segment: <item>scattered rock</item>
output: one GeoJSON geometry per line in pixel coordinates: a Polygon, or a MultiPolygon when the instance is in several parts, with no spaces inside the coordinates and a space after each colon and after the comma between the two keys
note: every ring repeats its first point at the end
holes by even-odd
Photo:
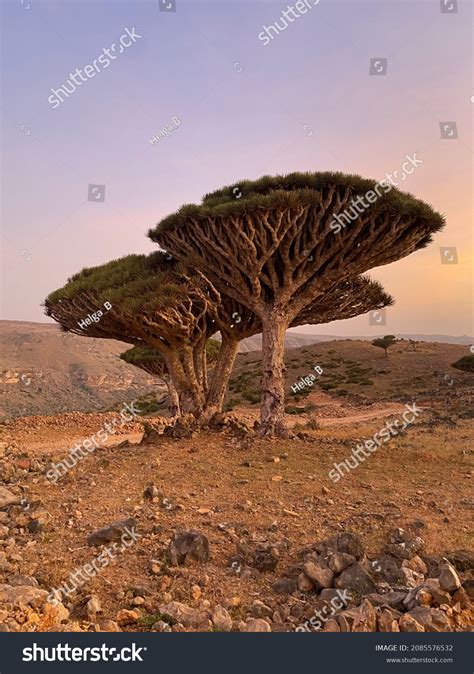
{"type": "Polygon", "coordinates": [[[122,626],[136,624],[140,617],[140,613],[136,610],[122,609],[118,611],[116,618],[117,623],[122,626]]]}
{"type": "Polygon", "coordinates": [[[328,563],[329,568],[337,575],[341,573],[344,569],[356,562],[356,558],[353,555],[342,552],[337,552],[331,556],[328,563]]]}
{"type": "Polygon", "coordinates": [[[210,557],[209,542],[206,536],[195,531],[180,533],[175,534],[168,547],[168,554],[172,565],[179,566],[187,564],[191,562],[204,563],[208,562],[210,557]]]}
{"type": "Polygon", "coordinates": [[[297,584],[295,580],[286,578],[283,578],[272,584],[272,588],[275,593],[280,594],[287,595],[291,594],[297,590],[297,584]]]}
{"type": "Polygon", "coordinates": [[[402,616],[398,622],[399,628],[401,632],[425,632],[425,628],[411,615],[408,613],[402,616]]]}
{"type": "Polygon", "coordinates": [[[256,618],[251,618],[246,621],[243,632],[270,632],[272,631],[269,623],[262,619],[256,618]]]}
{"type": "Polygon", "coordinates": [[[323,564],[309,561],[304,564],[304,572],[306,575],[318,589],[329,588],[333,586],[334,574],[329,567],[323,564]]]}
{"type": "Polygon", "coordinates": [[[352,626],[352,632],[375,632],[377,625],[377,615],[374,606],[365,598],[358,610],[358,614],[352,626]]]}
{"type": "Polygon", "coordinates": [[[129,535],[136,528],[136,522],[134,518],[128,518],[128,519],[115,522],[103,528],[97,530],[87,536],[87,542],[89,546],[98,546],[113,541],[120,540],[125,535],[129,535]]]}
{"type": "Polygon", "coordinates": [[[211,619],[215,627],[220,631],[229,632],[232,628],[232,620],[227,610],[223,607],[219,605],[216,605],[212,613],[211,619]]]}
{"type": "Polygon", "coordinates": [[[5,509],[12,505],[17,505],[21,504],[21,499],[22,501],[21,495],[14,494],[3,486],[0,486],[0,510],[5,509]]]}
{"type": "Polygon", "coordinates": [[[334,587],[341,589],[346,589],[354,591],[363,596],[368,594],[375,593],[377,589],[375,584],[370,576],[360,562],[358,562],[346,568],[334,581],[334,587]]]}
{"type": "Polygon", "coordinates": [[[453,566],[449,563],[445,563],[440,566],[440,571],[439,580],[440,588],[449,592],[453,592],[461,587],[461,582],[453,566]]]}

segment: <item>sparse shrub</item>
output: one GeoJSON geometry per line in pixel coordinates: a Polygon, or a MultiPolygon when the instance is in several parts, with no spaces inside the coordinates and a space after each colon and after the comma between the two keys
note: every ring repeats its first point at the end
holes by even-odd
{"type": "Polygon", "coordinates": [[[301,414],[305,413],[307,411],[307,407],[306,406],[302,407],[300,407],[293,405],[287,405],[284,411],[288,414],[294,415],[301,414]]]}
{"type": "Polygon", "coordinates": [[[459,359],[459,360],[452,364],[452,367],[467,372],[474,372],[474,354],[469,354],[459,359]]]}

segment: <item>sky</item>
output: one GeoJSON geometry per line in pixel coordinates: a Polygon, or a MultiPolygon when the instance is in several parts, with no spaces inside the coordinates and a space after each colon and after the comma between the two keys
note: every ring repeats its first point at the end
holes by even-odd
{"type": "Polygon", "coordinates": [[[428,248],[370,273],[395,297],[396,305],[387,310],[384,326],[370,325],[368,315],[307,329],[320,334],[365,335],[385,333],[472,334],[472,160],[471,3],[467,0],[349,0],[308,0],[305,14],[297,2],[286,27],[281,17],[288,5],[284,1],[170,0],[79,1],[3,0],[2,5],[2,319],[48,322],[41,305],[45,297],[80,269],[133,253],[152,252],[156,247],[146,236],[148,229],[184,203],[198,202],[203,194],[242,179],[289,172],[337,170],[376,179],[400,170],[408,155],[423,162],[399,185],[444,214],[448,223],[428,248]],[[71,93],[60,102],[52,92],[65,85],[71,93]],[[75,85],[66,83],[78,67],[84,73],[75,85]],[[273,39],[264,39],[266,26],[273,39]],[[277,22],[284,30],[268,28],[277,22]]]}

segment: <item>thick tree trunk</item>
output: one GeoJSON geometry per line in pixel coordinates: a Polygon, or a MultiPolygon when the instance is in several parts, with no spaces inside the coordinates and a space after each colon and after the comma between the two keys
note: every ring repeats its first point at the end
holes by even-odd
{"type": "Polygon", "coordinates": [[[172,417],[179,416],[180,414],[180,402],[178,392],[171,378],[165,380],[168,392],[168,408],[169,412],[172,417]]]}
{"type": "Polygon", "coordinates": [[[284,357],[284,343],[285,333],[288,326],[288,317],[274,312],[269,314],[262,319],[263,330],[262,335],[262,367],[263,371],[262,382],[261,419],[260,434],[268,436],[287,436],[292,435],[285,429],[284,418],[285,411],[284,388],[284,376],[285,372],[284,357]]]}
{"type": "Polygon", "coordinates": [[[168,368],[179,397],[181,414],[194,413],[197,405],[196,398],[196,393],[188,376],[188,371],[189,367],[185,368],[181,360],[175,352],[174,354],[168,356],[168,368]]]}
{"type": "Polygon", "coordinates": [[[202,382],[202,378],[196,373],[195,362],[193,351],[191,348],[183,348],[180,354],[180,360],[183,366],[184,373],[188,383],[188,388],[191,394],[193,402],[193,409],[185,410],[193,413],[197,418],[201,414],[205,401],[204,388],[202,382]]]}
{"type": "Polygon", "coordinates": [[[215,414],[222,412],[223,405],[227,389],[228,383],[233,367],[238,350],[239,341],[229,336],[223,335],[217,361],[213,370],[210,386],[206,399],[205,407],[202,415],[199,421],[206,423],[210,421],[215,414]]]}

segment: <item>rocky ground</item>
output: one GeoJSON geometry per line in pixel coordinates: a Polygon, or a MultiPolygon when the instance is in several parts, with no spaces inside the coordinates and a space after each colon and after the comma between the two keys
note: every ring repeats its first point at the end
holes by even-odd
{"type": "MultiPolygon", "coordinates": [[[[470,631],[474,625],[473,596],[474,561],[470,524],[474,502],[467,496],[473,473],[468,439],[472,437],[472,420],[427,410],[415,424],[335,485],[327,476],[333,463],[344,459],[356,441],[369,437],[382,426],[380,417],[308,431],[299,440],[269,441],[237,427],[180,438],[154,434],[145,442],[133,445],[126,438],[139,439],[135,422],[121,430],[126,433],[86,457],[53,485],[45,477],[53,462],[63,459],[79,422],[74,418],[31,421],[23,429],[21,419],[4,428],[0,451],[0,629],[4,631],[417,631],[470,631]]],[[[83,437],[95,432],[104,422],[104,415],[89,415],[83,437]]]]}

